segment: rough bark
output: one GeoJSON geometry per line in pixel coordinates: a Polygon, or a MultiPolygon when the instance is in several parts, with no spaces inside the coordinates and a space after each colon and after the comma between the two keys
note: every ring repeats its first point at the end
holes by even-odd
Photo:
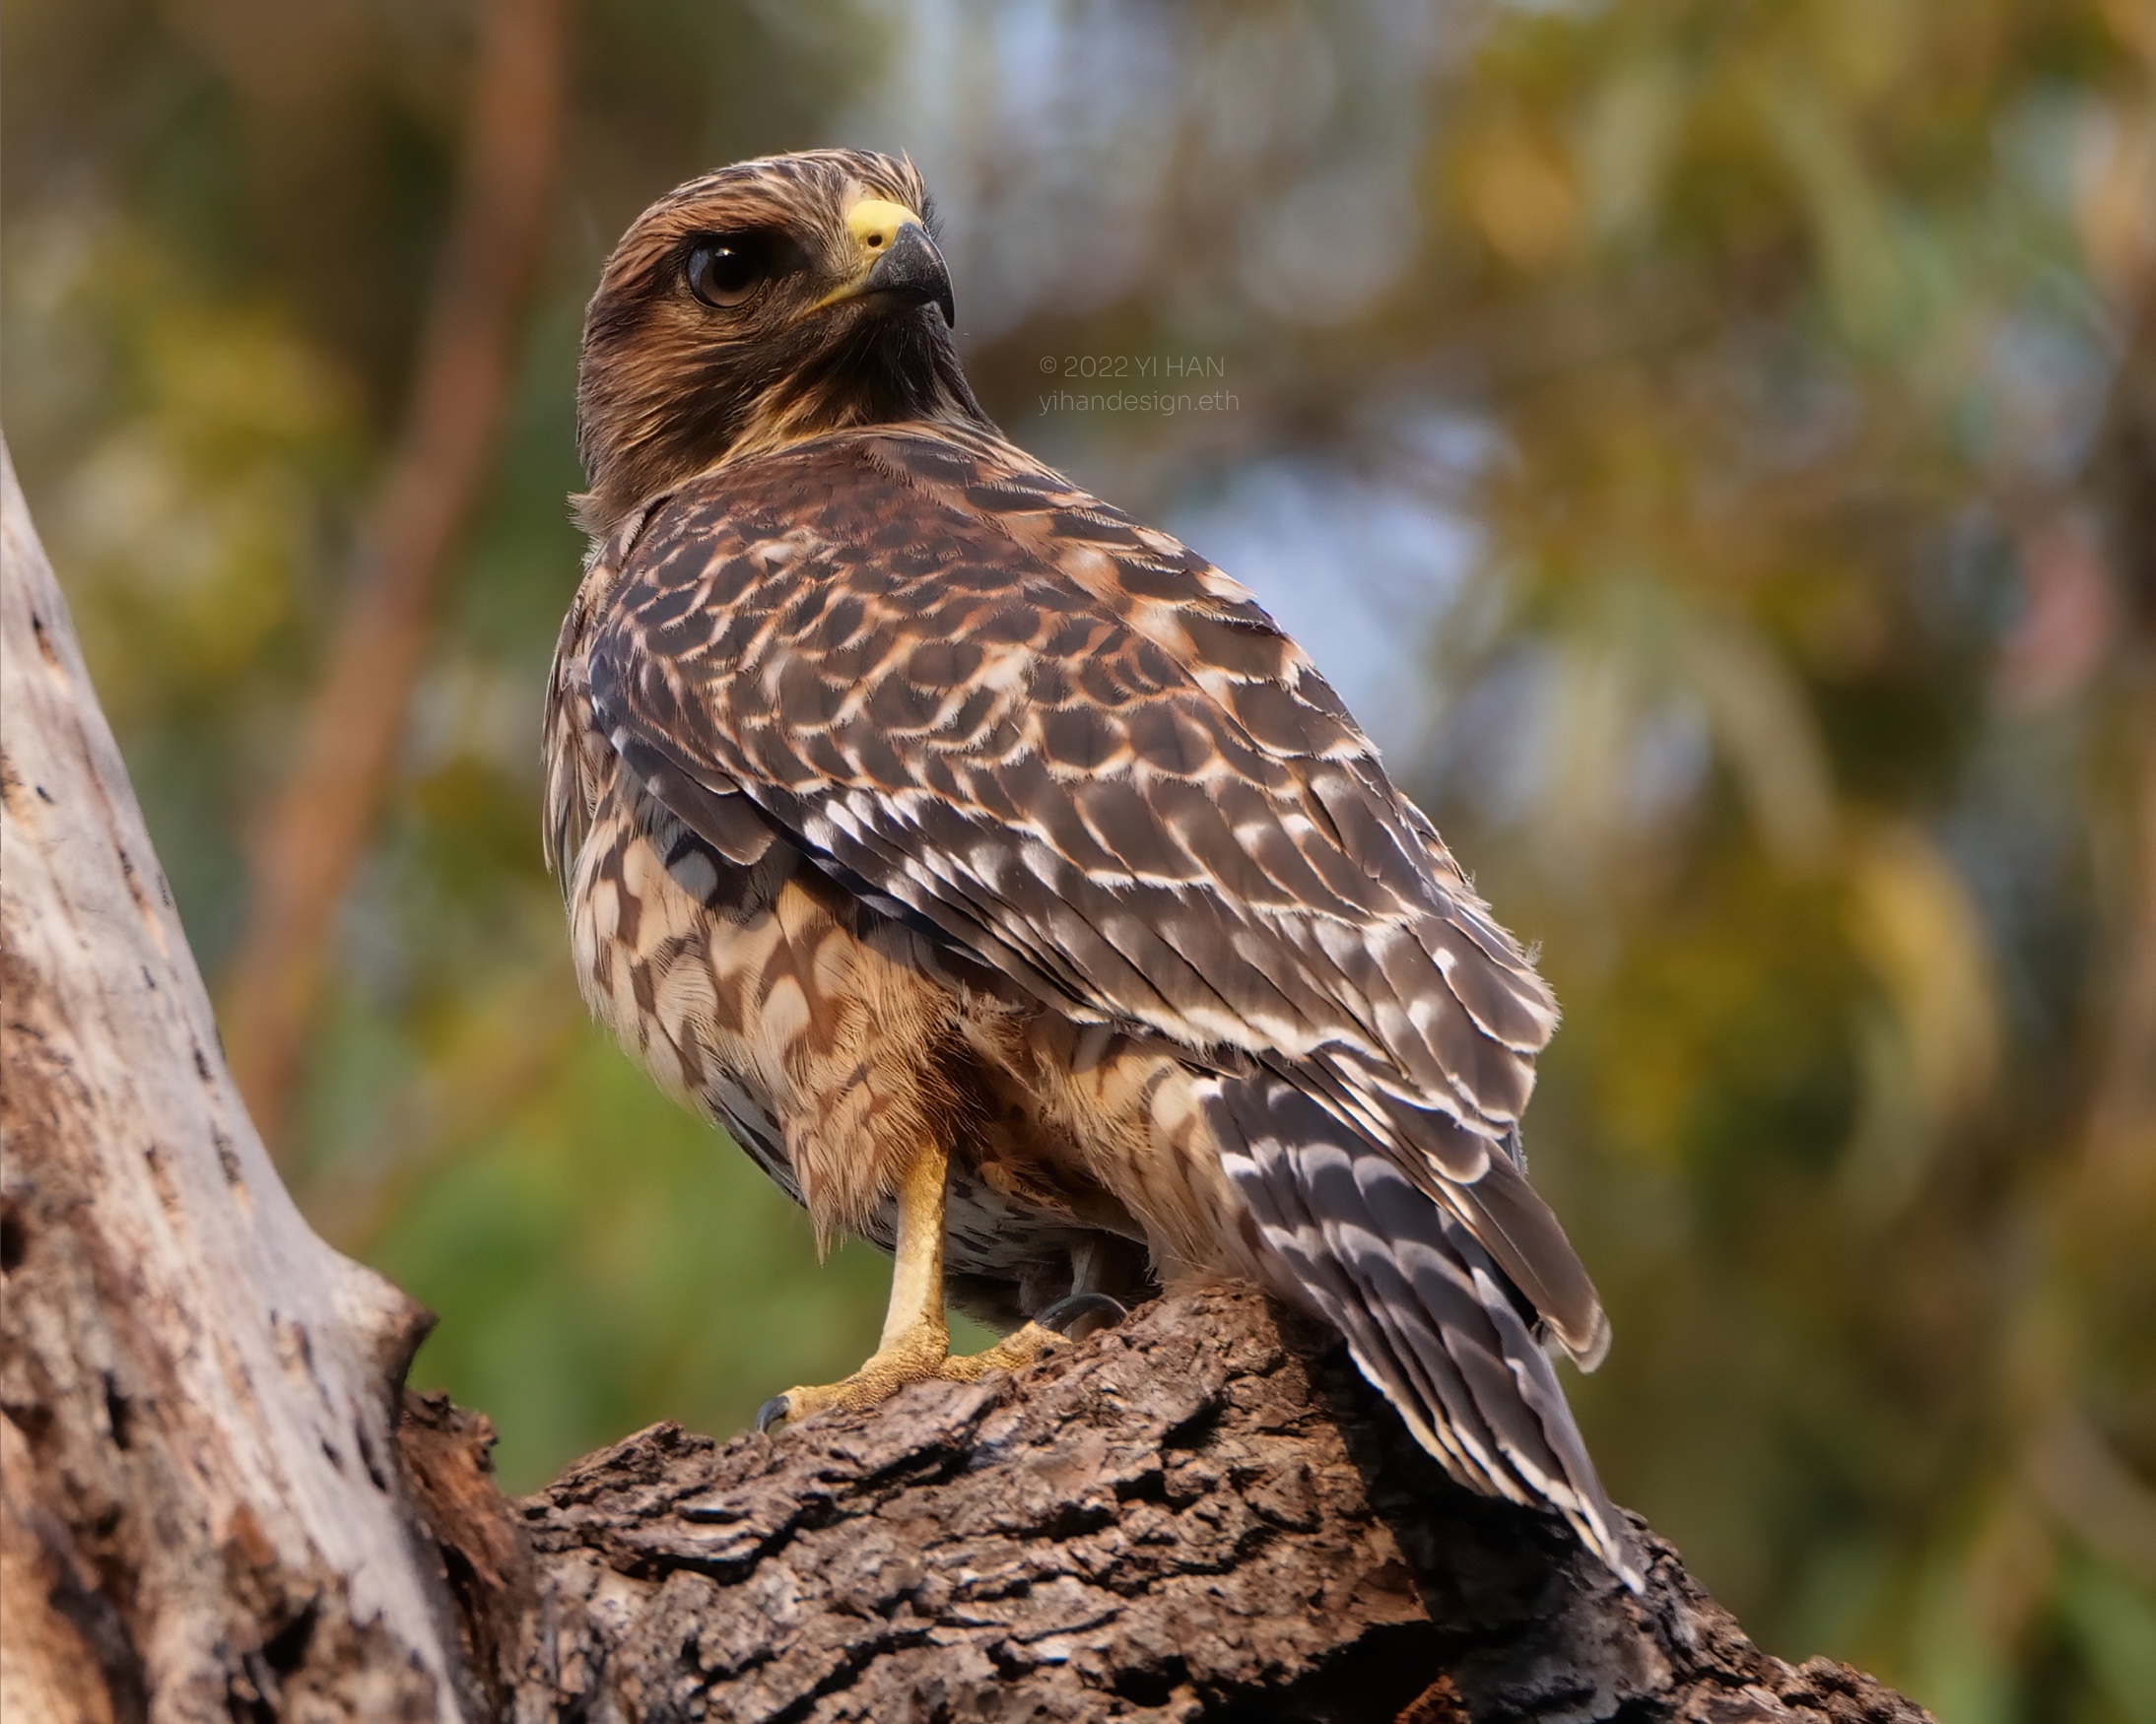
{"type": "Polygon", "coordinates": [[[489,1429],[439,1399],[412,1400],[404,1439],[450,1557],[474,1650],[507,1715],[614,1720],[1293,1720],[1454,1724],[1487,1719],[1916,1724],[1926,1714],[1860,1674],[1820,1659],[1795,1670],[1759,1652],[1651,1533],[1651,1584],[1635,1599],[1553,1519],[1470,1495],[1445,1479],[1333,1346],[1246,1290],[1222,1288],[1159,1302],[1023,1373],[974,1386],[921,1385],[869,1415],[827,1415],[773,1436],[745,1435],[723,1445],[665,1424],[578,1463],[544,1492],[511,1505],[493,1494],[483,1467],[489,1429]]]}
{"type": "Polygon", "coordinates": [[[210,1005],[4,449],[0,447],[0,1678],[11,1719],[435,1718],[456,1716],[454,1635],[434,1553],[416,1533],[392,1428],[403,1368],[430,1319],[406,1294],[317,1239],[279,1181],[223,1064],[210,1005]]]}
{"type": "Polygon", "coordinates": [[[542,1494],[509,1504],[487,1473],[488,1424],[436,1398],[396,1397],[426,1316],[396,1290],[320,1242],[282,1188],[224,1066],[201,983],[3,450],[0,696],[4,696],[0,898],[5,1087],[0,1098],[0,1689],[8,1720],[285,1719],[879,1720],[1566,1720],[1917,1724],[1924,1714],[1860,1675],[1818,1659],[1796,1671],[1759,1653],[1656,1540],[1648,1594],[1630,1596],[1553,1521],[1452,1488],[1328,1344],[1245,1291],[1221,1288],[1161,1302],[1012,1378],[911,1389],[871,1415],[833,1415],[722,1445],[663,1425],[577,1464],[542,1494]]]}

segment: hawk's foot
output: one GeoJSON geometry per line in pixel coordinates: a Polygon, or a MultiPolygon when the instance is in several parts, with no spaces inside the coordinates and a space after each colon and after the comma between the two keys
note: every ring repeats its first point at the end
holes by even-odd
{"type": "Polygon", "coordinates": [[[876,1406],[903,1387],[921,1381],[975,1382],[992,1371],[1020,1368],[1059,1345],[1119,1322],[1125,1313],[1122,1305],[1103,1294],[1084,1293],[1058,1301],[1003,1340],[977,1355],[955,1356],[948,1353],[948,1332],[941,1320],[924,1320],[911,1325],[890,1344],[880,1348],[858,1370],[836,1384],[794,1387],[765,1403],[757,1415],[757,1429],[767,1431],[779,1422],[794,1422],[834,1408],[855,1410],[876,1406]]]}

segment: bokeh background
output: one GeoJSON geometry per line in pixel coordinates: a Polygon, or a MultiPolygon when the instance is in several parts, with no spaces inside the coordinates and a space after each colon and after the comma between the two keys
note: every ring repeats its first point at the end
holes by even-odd
{"type": "Polygon", "coordinates": [[[584,1022],[536,838],[541,680],[579,560],[570,396],[580,306],[608,245],[643,202],[695,171],[754,153],[839,141],[910,151],[937,190],[972,372],[987,408],[1022,442],[1239,573],[1314,650],[1512,926],[1533,941],[1568,1011],[1528,1123],[1531,1155],[1613,1308],[1616,1350],[1573,1394],[1614,1493],[1647,1512],[1770,1649],[1847,1657],[1906,1687],[1952,1724],[2156,1720],[2156,7],[2147,0],[1386,0],[1233,5],[937,0],[0,0],[0,413],[250,1094],[308,1216],[441,1314],[414,1375],[494,1416],[511,1487],[661,1416],[728,1433],[775,1388],[848,1369],[874,1339],[884,1268],[858,1245],[819,1268],[806,1225],[716,1133],[676,1112],[584,1022]],[[379,769],[335,752],[373,735],[379,769]]]}

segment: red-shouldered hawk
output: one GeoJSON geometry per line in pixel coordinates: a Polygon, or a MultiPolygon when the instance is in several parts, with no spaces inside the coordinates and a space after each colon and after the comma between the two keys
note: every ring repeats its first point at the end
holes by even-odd
{"type": "Polygon", "coordinates": [[[1522,1170],[1518,1122],[1557,1014],[1550,994],[1313,665],[1240,585],[1182,546],[1088,495],[1006,440],[977,407],[955,353],[951,289],[911,164],[837,150],[750,162],[688,183],[640,216],[607,263],[585,322],[577,406],[594,554],[561,633],[547,715],[547,857],[565,886],[579,979],[594,1009],[666,1088],[717,1120],[813,1218],[820,1236],[857,1232],[897,1256],[883,1344],[852,1378],[777,1397],[775,1417],[871,1404],[903,1383],[1023,1362],[1096,1308],[1194,1277],[1253,1279],[1327,1319],[1424,1445],[1472,1489],[1556,1510],[1634,1586],[1638,1557],[1596,1479],[1538,1336],[1591,1367],[1609,1337],[1591,1282],[1522,1170]],[[1017,1331],[985,1356],[949,1357],[945,1295],[1017,1331]]]}

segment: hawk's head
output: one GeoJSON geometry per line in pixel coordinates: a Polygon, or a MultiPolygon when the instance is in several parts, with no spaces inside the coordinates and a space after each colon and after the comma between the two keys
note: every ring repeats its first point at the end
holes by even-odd
{"type": "Polygon", "coordinates": [[[821,151],[747,162],[691,181],[644,211],[614,249],[586,312],[578,381],[578,447],[592,490],[579,505],[587,528],[603,533],[643,498],[726,456],[850,426],[954,416],[986,423],[964,378],[952,340],[953,302],[950,281],[932,236],[924,187],[912,164],[869,152],[821,151]]]}

